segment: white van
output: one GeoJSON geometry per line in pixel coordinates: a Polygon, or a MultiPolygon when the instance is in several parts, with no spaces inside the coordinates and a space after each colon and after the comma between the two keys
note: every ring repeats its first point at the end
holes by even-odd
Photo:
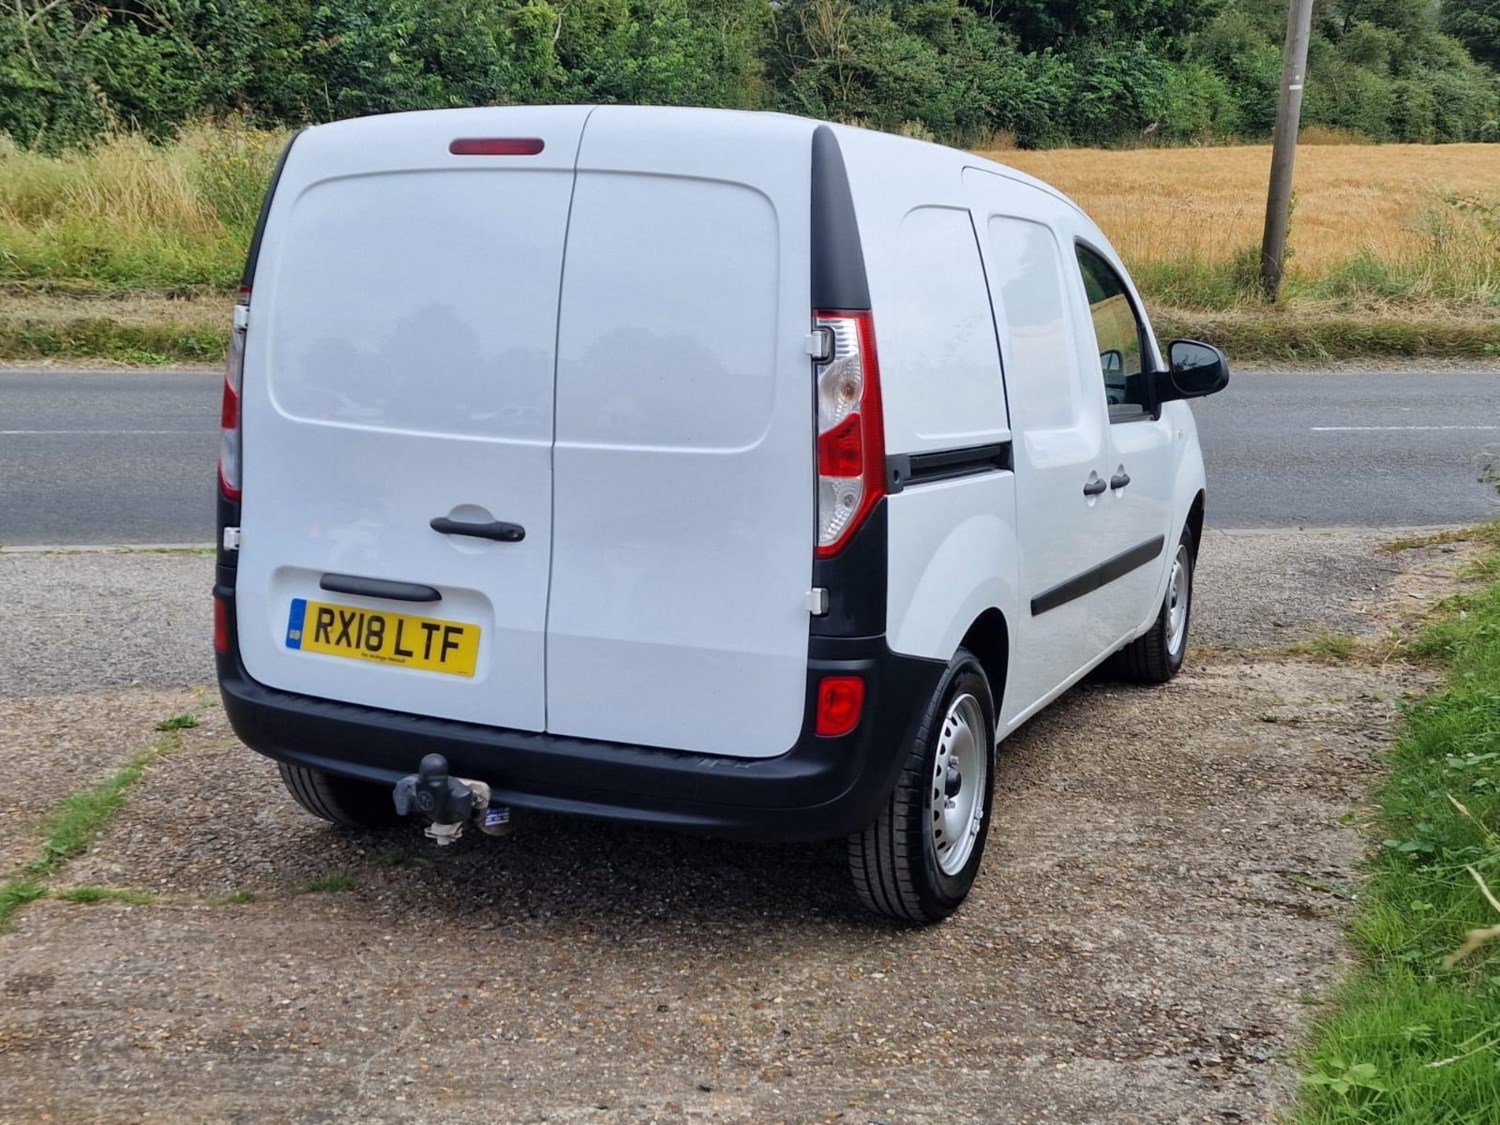
{"type": "Polygon", "coordinates": [[[1131,679],[1165,682],[1183,663],[1205,495],[1203,463],[1187,398],[1222,389],[1229,372],[1216,348],[1178,341],[1164,364],[1135,289],[1100,230],[1062,194],[1021,173],[959,151],[863,130],[773,114],[611,106],[472,109],[398,114],[308,128],[292,141],[264,206],[241,293],[224,397],[216,610],[218,678],[236,733],[279,763],[290,792],[316,816],[355,827],[391,823],[393,788],[434,752],[456,778],[487,783],[492,803],[768,841],[845,838],[856,889],[872,910],[919,923],[948,916],[969,892],[986,843],[999,741],[1108,657],[1131,679]]]}

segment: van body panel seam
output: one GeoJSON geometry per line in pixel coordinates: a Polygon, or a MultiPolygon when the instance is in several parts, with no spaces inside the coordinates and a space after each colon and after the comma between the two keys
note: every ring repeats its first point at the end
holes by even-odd
{"type": "Polygon", "coordinates": [[[550,688],[549,678],[550,668],[549,650],[557,520],[556,507],[556,471],[557,425],[562,309],[572,219],[582,153],[589,123],[599,106],[591,106],[581,125],[575,151],[559,268],[554,330],[551,437],[548,456],[549,522],[547,581],[542,640],[542,731],[547,731],[549,722],[550,688]]]}

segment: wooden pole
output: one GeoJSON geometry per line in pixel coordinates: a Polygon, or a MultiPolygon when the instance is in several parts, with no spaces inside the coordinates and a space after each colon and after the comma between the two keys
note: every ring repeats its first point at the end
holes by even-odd
{"type": "Polygon", "coordinates": [[[1266,300],[1273,303],[1278,299],[1284,271],[1294,167],[1310,38],[1313,0],[1291,0],[1284,56],[1284,67],[1277,116],[1273,136],[1273,154],[1261,262],[1261,289],[1266,300]]]}

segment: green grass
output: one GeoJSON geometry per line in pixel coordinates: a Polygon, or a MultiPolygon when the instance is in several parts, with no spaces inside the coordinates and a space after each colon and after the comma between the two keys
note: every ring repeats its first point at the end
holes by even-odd
{"type": "MultiPolygon", "coordinates": [[[[1500,891],[1500,581],[1449,601],[1413,648],[1449,662],[1444,682],[1435,692],[1407,709],[1404,733],[1391,755],[1390,772],[1377,791],[1379,837],[1352,929],[1364,965],[1336,996],[1336,1012],[1319,1023],[1306,1057],[1301,1101],[1290,1116],[1299,1125],[1463,1125],[1496,1119],[1500,1089],[1500,942],[1484,946],[1449,969],[1444,963],[1473,929],[1500,924],[1471,871],[1500,891]]],[[[1500,529],[1492,526],[1478,536],[1492,542],[1500,529]]]]}
{"type": "Polygon", "coordinates": [[[123,803],[128,792],[151,765],[179,747],[181,736],[174,728],[158,741],[139,753],[117,772],[96,786],[63,799],[53,810],[48,819],[45,838],[37,855],[20,870],[19,876],[0,886],[0,931],[4,930],[19,908],[47,893],[47,883],[72,858],[90,846],[109,819],[123,803]]]}
{"type": "Polygon", "coordinates": [[[1343,310],[1319,306],[1305,309],[1290,307],[1193,311],[1169,306],[1152,310],[1152,324],[1159,339],[1189,338],[1211,340],[1235,361],[1335,361],[1368,358],[1483,359],[1500,357],[1500,316],[1446,315],[1429,309],[1343,310]]]}
{"type": "Polygon", "coordinates": [[[333,874],[308,880],[292,888],[292,894],[342,893],[354,890],[357,884],[353,878],[346,874],[333,874]]]}
{"type": "Polygon", "coordinates": [[[54,812],[47,837],[38,856],[22,869],[26,874],[38,878],[50,877],[69,859],[86,849],[93,841],[111,816],[122,805],[129,790],[140,779],[147,767],[168,752],[164,739],[141,753],[122,769],[97,786],[65,798],[54,812]]]}
{"type": "Polygon", "coordinates": [[[199,724],[197,717],[190,713],[183,713],[160,721],[155,724],[155,730],[163,732],[196,728],[199,724]]]}
{"type": "Polygon", "coordinates": [[[45,886],[30,879],[15,879],[0,885],[0,932],[4,932],[8,925],[9,920],[16,910],[46,894],[45,886]]]}
{"type": "Polygon", "coordinates": [[[1500,524],[1491,524],[1476,528],[1445,529],[1437,532],[1417,534],[1399,537],[1385,544],[1381,549],[1385,553],[1394,554],[1409,550],[1420,549],[1472,542],[1487,542],[1495,546],[1500,547],[1500,524]]]}
{"type": "Polygon", "coordinates": [[[1287,645],[1284,651],[1290,654],[1308,656],[1316,659],[1335,662],[1345,662],[1354,657],[1361,647],[1360,639],[1355,635],[1347,633],[1335,633],[1321,629],[1303,640],[1287,645]]]}
{"type": "Polygon", "coordinates": [[[116,902],[137,905],[146,905],[158,901],[157,896],[149,893],[120,888],[89,886],[80,886],[52,892],[51,897],[74,903],[85,903],[116,902]]]}
{"type": "Polygon", "coordinates": [[[227,320],[223,329],[168,321],[146,324],[130,323],[106,317],[73,318],[54,322],[23,320],[15,322],[0,321],[0,360],[103,359],[136,365],[151,366],[186,363],[218,363],[226,356],[229,331],[227,320]]]}
{"type": "MultiPolygon", "coordinates": [[[[1226,351],[1235,364],[1266,362],[1331,362],[1372,358],[1476,360],[1500,358],[1500,319],[1452,318],[1356,313],[1306,316],[1280,311],[1197,312],[1168,307],[1153,312],[1153,326],[1161,340],[1185,338],[1210,340],[1226,351]]],[[[85,317],[51,321],[23,319],[0,322],[0,361],[100,359],[141,366],[221,363],[226,355],[229,334],[227,312],[224,327],[175,322],[133,323],[106,317],[85,317]]]]}

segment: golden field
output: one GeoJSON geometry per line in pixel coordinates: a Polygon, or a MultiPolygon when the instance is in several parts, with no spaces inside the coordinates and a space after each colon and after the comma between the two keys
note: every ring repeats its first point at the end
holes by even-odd
{"type": "MultiPolygon", "coordinates": [[[[1500,298],[1500,145],[1318,145],[1302,145],[1297,157],[1290,271],[1302,289],[1311,288],[1321,296],[1413,297],[1492,305],[1500,298]],[[1389,291],[1360,292],[1383,279],[1389,291]],[[1366,263],[1365,278],[1358,277],[1358,263],[1366,263]]],[[[1269,145],[1197,149],[1006,151],[982,154],[1041,178],[1069,194],[1101,225],[1124,258],[1150,280],[1154,267],[1229,262],[1248,248],[1259,252],[1271,156],[1269,145]]]]}

